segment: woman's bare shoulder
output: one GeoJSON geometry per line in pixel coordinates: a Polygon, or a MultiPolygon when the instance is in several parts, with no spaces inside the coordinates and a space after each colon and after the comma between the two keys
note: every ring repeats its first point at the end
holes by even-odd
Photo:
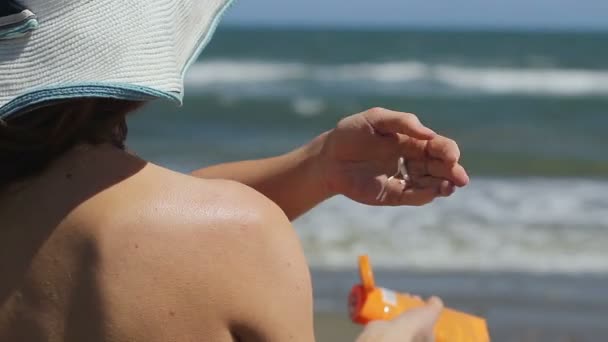
{"type": "Polygon", "coordinates": [[[231,324],[237,324],[246,331],[257,331],[261,335],[272,335],[284,337],[283,333],[304,336],[312,330],[310,321],[305,315],[311,313],[311,287],[307,266],[297,237],[285,215],[273,202],[249,187],[232,181],[199,179],[188,175],[179,174],[154,166],[150,167],[108,196],[121,198],[120,213],[114,221],[96,235],[101,263],[100,285],[105,297],[112,303],[108,312],[114,325],[126,327],[128,334],[142,340],[155,341],[161,324],[163,334],[196,340],[204,336],[213,340],[232,340],[233,333],[231,324]],[[289,301],[300,304],[293,314],[294,319],[284,323],[277,311],[265,319],[262,308],[273,307],[267,303],[278,299],[278,303],[289,301]],[[145,317],[145,324],[131,317],[145,317]],[[286,327],[274,329],[274,325],[286,327]],[[149,327],[155,321],[157,326],[149,327]]]}
{"type": "MultiPolygon", "coordinates": [[[[17,199],[5,202],[12,205],[0,213],[4,220],[3,245],[6,254],[14,256],[8,264],[12,273],[6,279],[33,279],[29,285],[41,294],[51,293],[53,306],[46,311],[34,306],[27,312],[39,314],[44,324],[49,325],[47,311],[64,313],[52,316],[53,326],[67,326],[63,333],[85,341],[93,333],[111,340],[163,341],[168,340],[199,340],[232,341],[233,325],[263,334],[265,327],[288,327],[292,324],[310,323],[306,317],[297,318],[297,314],[311,307],[311,286],[305,260],[296,235],[281,209],[263,195],[244,185],[231,181],[201,179],[178,173],[113,152],[94,152],[94,156],[68,159],[47,172],[17,199]],[[297,312],[264,317],[264,309],[289,301],[296,303],[297,312]],[[38,207],[44,208],[44,215],[31,215],[38,207]],[[280,321],[290,315],[296,318],[291,322],[280,321]],[[33,259],[19,258],[31,252],[33,259]],[[9,252],[6,246],[15,246],[9,252]]],[[[3,332],[3,314],[14,312],[11,305],[0,307],[0,337],[3,332]]],[[[6,334],[26,332],[28,327],[10,326],[6,334]]],[[[4,290],[20,294],[18,284],[9,283],[4,290]]]]}
{"type": "MultiPolygon", "coordinates": [[[[175,244],[164,244],[165,247],[178,249],[178,243],[193,241],[204,245],[228,241],[236,242],[240,240],[250,241],[252,237],[263,238],[266,232],[253,231],[259,226],[290,225],[282,211],[272,201],[248,186],[229,180],[207,180],[171,171],[155,165],[148,165],[137,175],[100,195],[89,204],[91,211],[106,213],[103,219],[97,221],[101,226],[96,228],[94,236],[101,247],[126,251],[147,241],[154,242],[175,240],[175,244]]],[[[108,255],[117,255],[113,252],[108,255]]]]}
{"type": "Polygon", "coordinates": [[[248,186],[229,180],[214,180],[202,179],[169,170],[152,164],[148,165],[136,174],[107,189],[88,200],[82,207],[82,216],[90,214],[96,218],[96,222],[102,222],[104,232],[111,228],[121,230],[127,226],[148,229],[141,224],[161,226],[168,225],[172,226],[195,221],[200,225],[205,223],[234,222],[257,219],[260,212],[276,212],[277,208],[272,201],[248,186]],[[103,217],[94,213],[104,213],[103,217]]]}

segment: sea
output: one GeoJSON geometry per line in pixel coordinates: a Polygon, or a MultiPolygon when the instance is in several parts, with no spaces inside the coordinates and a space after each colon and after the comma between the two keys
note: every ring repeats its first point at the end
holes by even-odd
{"type": "MultiPolygon", "coordinates": [[[[487,295],[496,288],[508,303],[509,294],[520,292],[519,298],[531,298],[547,291],[559,299],[590,295],[602,299],[601,310],[594,306],[597,327],[608,322],[608,134],[608,32],[504,32],[331,29],[296,29],[220,27],[212,41],[187,74],[184,103],[180,109],[169,103],[156,103],[130,118],[130,148],[143,157],[172,169],[185,172],[216,163],[273,156],[290,151],[334,126],[340,118],[378,106],[417,114],[424,124],[460,143],[463,164],[471,176],[471,184],[452,195],[421,208],[383,208],[360,205],[342,197],[332,198],[294,222],[310,264],[322,280],[321,291],[353,271],[359,254],[369,254],[375,267],[387,271],[387,284],[407,288],[409,275],[413,289],[425,292],[439,281],[453,284],[445,292],[459,288],[472,296],[476,290],[487,295]]],[[[331,307],[345,303],[332,301],[334,291],[318,303],[331,307]]],[[[504,319],[496,319],[496,329],[505,328],[504,319]]],[[[547,320],[548,309],[537,314],[547,320]]]]}

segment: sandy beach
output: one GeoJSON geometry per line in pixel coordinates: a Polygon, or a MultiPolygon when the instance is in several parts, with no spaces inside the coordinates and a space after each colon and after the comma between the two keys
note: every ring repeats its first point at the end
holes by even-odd
{"type": "MultiPolygon", "coordinates": [[[[608,334],[608,277],[593,275],[538,275],[518,273],[423,273],[380,270],[376,272],[377,281],[381,286],[397,289],[401,289],[427,296],[433,294],[441,296],[448,306],[484,316],[487,319],[493,341],[503,342],[518,341],[524,342],[579,341],[606,341],[608,334]]],[[[361,328],[349,322],[346,310],[346,297],[351,286],[357,280],[355,270],[351,271],[313,271],[316,310],[315,325],[317,339],[321,342],[345,342],[354,340],[361,328]]]]}

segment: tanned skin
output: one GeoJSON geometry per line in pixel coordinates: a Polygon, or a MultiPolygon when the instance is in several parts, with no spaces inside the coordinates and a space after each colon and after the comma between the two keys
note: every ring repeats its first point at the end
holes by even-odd
{"type": "MultiPolygon", "coordinates": [[[[157,166],[109,145],[79,145],[55,161],[38,176],[12,185],[0,192],[0,341],[84,341],[101,342],[144,341],[148,342],[219,341],[314,341],[311,279],[302,249],[290,221],[330,197],[341,194],[359,202],[372,205],[423,205],[437,198],[451,195],[455,188],[468,184],[468,176],[458,162],[460,155],[456,143],[425,128],[414,115],[377,108],[344,119],[332,130],[322,134],[303,147],[275,158],[226,164],[182,174],[157,166]],[[387,199],[379,203],[376,197],[399,156],[406,156],[412,184],[389,183],[387,199]]],[[[437,314],[439,305],[434,301],[418,319],[427,331],[437,314]]],[[[361,340],[388,341],[384,325],[374,325],[361,340]]],[[[419,329],[410,323],[410,332],[419,329]]]]}

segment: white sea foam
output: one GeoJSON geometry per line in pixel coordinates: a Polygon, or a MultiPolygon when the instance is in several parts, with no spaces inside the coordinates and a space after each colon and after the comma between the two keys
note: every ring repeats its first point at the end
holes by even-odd
{"type": "MultiPolygon", "coordinates": [[[[439,64],[435,65],[414,61],[401,61],[381,63],[369,63],[334,65],[318,65],[293,62],[243,60],[213,60],[195,64],[188,73],[186,80],[188,87],[199,91],[214,90],[218,87],[235,86],[245,93],[254,92],[259,95],[261,86],[282,85],[288,84],[297,88],[304,88],[313,84],[313,88],[330,91],[340,85],[347,84],[352,89],[374,92],[378,87],[403,85],[394,89],[401,94],[411,91],[420,91],[422,85],[434,93],[444,90],[498,94],[522,94],[568,96],[599,95],[608,95],[608,70],[586,70],[547,68],[522,68],[468,67],[439,64]]],[[[281,95],[282,86],[268,88],[268,95],[281,95]]]]}
{"type": "Polygon", "coordinates": [[[588,180],[563,180],[514,179],[510,180],[476,180],[467,188],[461,189],[452,197],[421,208],[378,208],[359,205],[343,198],[332,199],[298,220],[296,224],[310,262],[317,267],[337,268],[354,267],[357,254],[369,253],[377,266],[414,269],[526,271],[575,273],[580,272],[608,272],[608,182],[588,180]]]}
{"type": "Polygon", "coordinates": [[[292,104],[294,112],[301,116],[309,117],[314,116],[321,114],[324,109],[325,109],[326,105],[321,99],[314,98],[298,97],[293,100],[292,104]]]}
{"type": "Polygon", "coordinates": [[[279,81],[301,78],[305,76],[306,66],[302,64],[294,63],[276,63],[249,61],[227,61],[219,60],[195,64],[191,67],[186,76],[186,82],[191,86],[202,86],[217,83],[253,83],[279,81]]]}
{"type": "Polygon", "coordinates": [[[509,69],[489,68],[485,69],[469,68],[462,68],[447,66],[439,66],[434,69],[437,80],[452,87],[475,90],[492,93],[523,93],[573,96],[597,94],[608,94],[608,71],[574,70],[552,69],[509,69]]]}

